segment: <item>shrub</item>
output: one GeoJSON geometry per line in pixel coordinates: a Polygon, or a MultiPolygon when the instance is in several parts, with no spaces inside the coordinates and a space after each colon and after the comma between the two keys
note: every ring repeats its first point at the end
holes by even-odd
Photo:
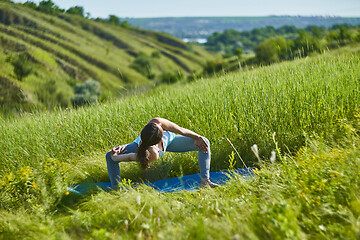
{"type": "Polygon", "coordinates": [[[310,53],[315,52],[320,52],[321,50],[320,42],[319,39],[311,35],[304,30],[300,30],[299,34],[298,35],[294,40],[294,52],[296,52],[296,51],[302,56],[308,56],[310,53]]]}
{"type": "Polygon", "coordinates": [[[152,59],[144,53],[140,53],[136,58],[132,64],[129,66],[134,69],[138,72],[142,74],[150,79],[152,79],[156,76],[152,73],[152,68],[153,64],[152,59]]]}
{"type": "Polygon", "coordinates": [[[26,1],[23,5],[29,8],[36,9],[37,6],[36,3],[35,3],[31,1],[26,1]]]}
{"type": "Polygon", "coordinates": [[[161,56],[161,54],[159,50],[155,50],[157,51],[152,52],[151,57],[154,58],[160,58],[161,56]]]}
{"type": "Polygon", "coordinates": [[[46,109],[52,109],[57,106],[67,107],[69,104],[69,97],[66,93],[65,95],[64,89],[58,87],[57,83],[55,79],[48,79],[44,82],[39,84],[39,85],[36,90],[36,95],[39,101],[43,103],[45,105],[46,109]]]}
{"type": "Polygon", "coordinates": [[[82,17],[84,17],[84,8],[80,6],[77,6],[69,8],[66,12],[67,13],[74,15],[78,15],[82,17]]]}
{"type": "Polygon", "coordinates": [[[169,84],[174,83],[181,80],[182,78],[183,80],[183,73],[179,71],[175,73],[163,73],[161,76],[161,81],[162,83],[166,83],[169,84]]]}
{"type": "Polygon", "coordinates": [[[216,61],[207,61],[205,66],[203,70],[204,73],[207,74],[213,74],[217,72],[222,71],[224,67],[224,62],[220,61],[214,62],[216,61]]]}
{"type": "Polygon", "coordinates": [[[87,80],[84,84],[78,84],[74,86],[75,95],[74,96],[71,100],[72,103],[74,107],[81,106],[92,104],[98,102],[98,98],[101,92],[100,91],[100,83],[92,79],[87,80]]]}
{"type": "Polygon", "coordinates": [[[28,56],[26,53],[22,53],[17,56],[13,58],[11,57],[7,60],[10,61],[14,68],[14,73],[19,81],[21,81],[27,76],[32,73],[33,69],[32,63],[31,62],[28,58],[28,56]]]}
{"type": "Polygon", "coordinates": [[[44,1],[46,0],[42,1],[41,1],[36,9],[37,10],[45,13],[54,15],[58,13],[63,13],[64,11],[64,9],[60,9],[55,3],[50,0],[44,1]]]}

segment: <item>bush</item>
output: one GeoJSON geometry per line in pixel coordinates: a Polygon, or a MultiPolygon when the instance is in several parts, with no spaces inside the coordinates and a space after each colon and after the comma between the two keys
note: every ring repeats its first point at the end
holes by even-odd
{"type": "Polygon", "coordinates": [[[59,88],[55,79],[49,79],[44,82],[40,84],[36,90],[36,94],[39,101],[43,103],[45,105],[46,109],[52,109],[57,106],[66,107],[69,105],[69,97],[68,95],[64,93],[63,89],[59,88]]]}
{"type": "Polygon", "coordinates": [[[11,57],[7,60],[10,61],[14,68],[14,73],[19,81],[21,81],[27,76],[32,73],[33,69],[33,67],[31,61],[29,61],[28,56],[26,53],[23,53],[13,58],[11,57]]]}
{"type": "Polygon", "coordinates": [[[207,74],[213,74],[217,72],[222,71],[224,67],[224,62],[220,61],[214,62],[216,61],[207,61],[205,66],[203,70],[204,73],[207,74]]]}
{"type": "Polygon", "coordinates": [[[152,79],[156,76],[152,73],[152,68],[153,64],[152,59],[144,53],[140,53],[136,58],[132,64],[129,66],[134,69],[138,72],[147,77],[150,79],[152,79]]]}
{"type": "Polygon", "coordinates": [[[268,64],[282,60],[288,59],[290,56],[290,46],[289,48],[290,42],[286,41],[286,39],[282,37],[278,37],[274,38],[268,39],[263,42],[259,44],[255,51],[256,55],[257,62],[261,64],[268,64]]]}
{"type": "Polygon", "coordinates": [[[75,94],[71,101],[74,107],[82,106],[96,103],[98,102],[98,98],[101,92],[100,91],[100,83],[94,80],[90,79],[84,83],[75,85],[74,88],[75,94]]]}
{"type": "Polygon", "coordinates": [[[23,5],[29,8],[36,9],[37,6],[36,3],[35,3],[31,1],[28,1],[23,4],[23,5]]]}
{"type": "Polygon", "coordinates": [[[78,15],[82,17],[84,17],[84,8],[80,6],[77,6],[69,8],[66,12],[67,13],[74,15],[78,15]]]}
{"type": "Polygon", "coordinates": [[[159,80],[163,83],[165,83],[169,84],[174,83],[181,80],[182,78],[183,80],[183,73],[179,71],[175,73],[163,73],[161,76],[161,80],[159,80]]]}
{"type": "Polygon", "coordinates": [[[151,57],[154,58],[160,58],[161,56],[161,54],[159,50],[155,50],[157,51],[152,52],[151,57]]]}
{"type": "Polygon", "coordinates": [[[302,57],[307,56],[311,53],[314,52],[321,52],[321,48],[319,39],[311,35],[304,30],[301,30],[298,35],[294,40],[294,52],[298,52],[302,57]]]}
{"type": "Polygon", "coordinates": [[[45,13],[54,15],[59,13],[63,13],[64,11],[64,9],[60,9],[55,3],[50,0],[44,1],[46,0],[42,1],[41,1],[36,9],[37,10],[45,13]]]}

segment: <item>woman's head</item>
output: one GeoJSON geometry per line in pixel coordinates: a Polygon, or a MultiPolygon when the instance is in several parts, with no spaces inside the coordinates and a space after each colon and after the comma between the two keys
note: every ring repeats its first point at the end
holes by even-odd
{"type": "Polygon", "coordinates": [[[160,126],[160,125],[156,123],[150,122],[142,129],[141,133],[141,137],[142,143],[149,144],[149,146],[154,145],[160,142],[162,138],[163,134],[163,130],[160,126]]]}
{"type": "Polygon", "coordinates": [[[137,156],[136,154],[137,160],[140,164],[142,168],[146,169],[148,166],[149,158],[149,154],[146,153],[146,151],[149,147],[158,143],[161,142],[163,134],[163,130],[160,126],[160,125],[153,122],[150,122],[145,126],[141,132],[141,143],[138,149],[137,156]]]}

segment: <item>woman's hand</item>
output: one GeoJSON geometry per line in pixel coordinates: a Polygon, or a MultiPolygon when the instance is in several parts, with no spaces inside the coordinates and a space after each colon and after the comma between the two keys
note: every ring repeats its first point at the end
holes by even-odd
{"type": "Polygon", "coordinates": [[[118,148],[114,148],[111,150],[111,154],[113,155],[117,155],[121,154],[126,153],[127,150],[125,150],[125,146],[119,146],[118,148]]]}
{"type": "Polygon", "coordinates": [[[207,153],[208,151],[208,145],[204,138],[201,136],[199,136],[199,137],[195,139],[194,144],[197,148],[199,148],[202,152],[207,153]]]}

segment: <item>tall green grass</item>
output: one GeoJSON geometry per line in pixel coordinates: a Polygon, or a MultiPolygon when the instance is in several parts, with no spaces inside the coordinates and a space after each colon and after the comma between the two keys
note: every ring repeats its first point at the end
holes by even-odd
{"type": "MultiPolygon", "coordinates": [[[[180,239],[358,239],[360,232],[360,204],[359,197],[360,162],[359,135],[352,131],[343,131],[343,137],[336,140],[344,143],[338,149],[317,141],[308,142],[294,157],[282,155],[282,161],[276,164],[266,164],[251,181],[246,181],[240,176],[234,177],[226,186],[213,189],[203,189],[198,192],[190,192],[163,194],[145,186],[134,189],[125,184],[123,190],[109,193],[101,192],[87,197],[70,209],[61,208],[44,211],[43,207],[34,204],[33,208],[12,211],[0,210],[0,239],[180,239]]],[[[340,124],[339,128],[349,126],[340,124]]],[[[360,122],[359,118],[357,124],[359,130],[360,122]]]]}
{"type": "MultiPolygon", "coordinates": [[[[270,151],[275,149],[273,138],[274,131],[280,148],[284,151],[294,151],[304,145],[305,135],[317,134],[325,138],[332,135],[331,127],[337,120],[350,117],[360,103],[359,53],[349,53],[347,54],[327,54],[319,57],[304,59],[210,79],[204,79],[185,85],[163,86],[142,96],[131,96],[116,102],[107,103],[93,107],[75,110],[60,110],[54,113],[46,113],[38,115],[29,115],[9,121],[1,121],[0,144],[3,154],[0,155],[0,165],[2,172],[17,169],[23,166],[35,164],[45,157],[52,157],[66,162],[86,164],[83,158],[91,157],[100,162],[107,150],[119,144],[125,144],[135,139],[144,125],[152,118],[157,116],[167,118],[180,125],[193,130],[209,138],[212,145],[213,158],[212,162],[213,170],[226,169],[226,157],[232,150],[226,139],[230,139],[249,163],[253,161],[249,150],[251,145],[256,144],[262,149],[261,156],[268,159],[270,151]]],[[[106,172],[102,170],[101,174],[106,176],[106,172]]]]}
{"type": "MultiPolygon", "coordinates": [[[[354,239],[359,236],[360,228],[359,222],[360,208],[359,183],[360,175],[359,144],[360,70],[359,51],[343,51],[208,79],[203,79],[184,85],[162,86],[143,95],[130,96],[120,100],[87,108],[60,110],[50,113],[28,114],[16,119],[0,119],[0,176],[0,239],[24,238],[35,239],[126,239],[131,238],[184,239],[354,239]],[[124,184],[125,190],[109,193],[101,192],[84,198],[79,201],[65,194],[67,184],[85,181],[109,181],[106,170],[104,155],[112,147],[132,141],[148,121],[155,116],[163,117],[210,138],[212,153],[211,171],[229,168],[229,156],[233,150],[226,139],[232,142],[248,166],[257,161],[249,148],[254,144],[258,145],[263,168],[251,182],[237,177],[224,187],[176,194],[161,194],[147,187],[131,188],[124,184]],[[270,164],[268,160],[273,149],[277,152],[278,164],[270,164]]],[[[144,180],[157,180],[168,177],[199,172],[195,153],[179,154],[168,153],[156,162],[148,172],[141,171],[135,163],[121,164],[122,177],[135,181],[144,180]]],[[[236,157],[237,167],[243,167],[242,162],[236,157]]]]}

